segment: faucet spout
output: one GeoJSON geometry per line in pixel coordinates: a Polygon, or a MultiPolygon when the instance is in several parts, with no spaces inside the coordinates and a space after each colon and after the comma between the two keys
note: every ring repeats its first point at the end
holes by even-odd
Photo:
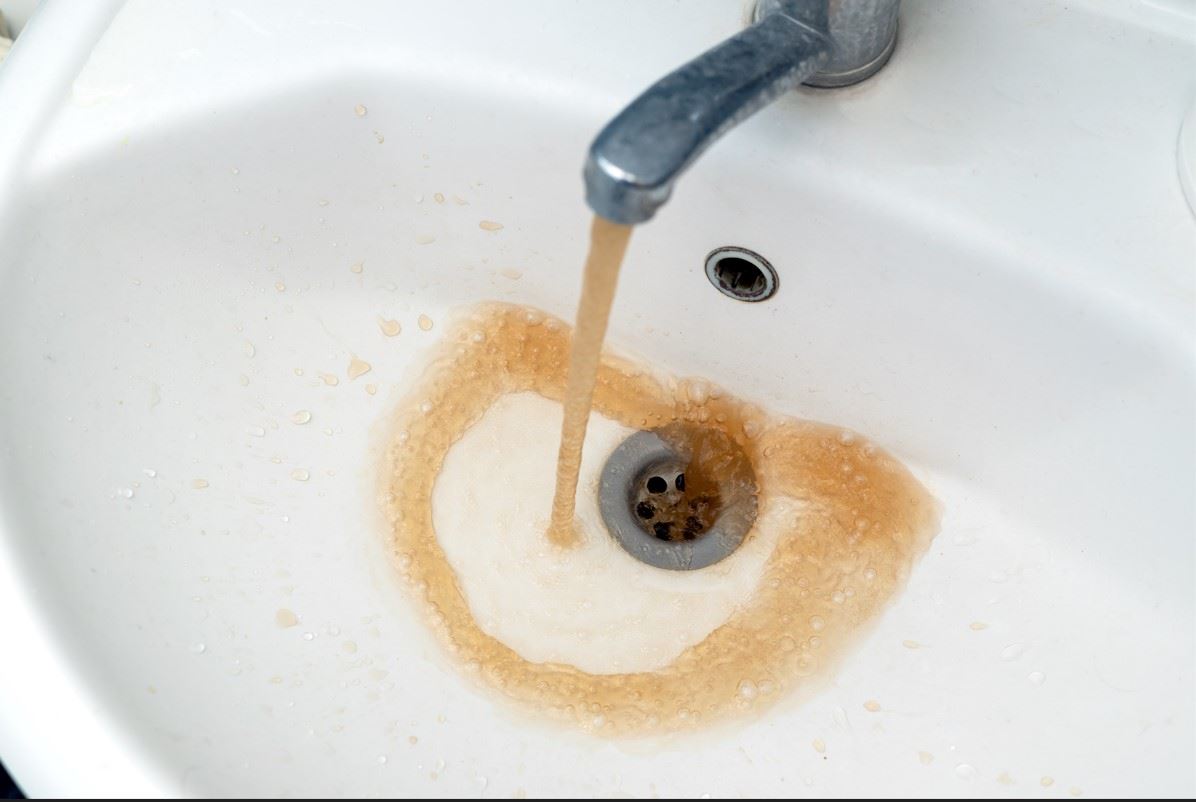
{"type": "Polygon", "coordinates": [[[674,71],[646,90],[604,127],[591,146],[584,170],[587,202],[596,214],[619,224],[632,225],[648,221],[667,200],[678,177],[719,137],[773,100],[810,78],[844,49],[836,42],[841,25],[831,15],[848,6],[856,17],[877,15],[860,13],[861,8],[883,6],[891,24],[880,35],[887,36],[885,59],[895,37],[897,0],[760,0],[756,13],[757,22],[674,71]]]}

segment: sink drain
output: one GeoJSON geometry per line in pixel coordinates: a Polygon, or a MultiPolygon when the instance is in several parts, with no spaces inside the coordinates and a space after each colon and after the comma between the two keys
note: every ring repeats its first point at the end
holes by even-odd
{"type": "Polygon", "coordinates": [[[641,431],[630,436],[612,453],[605,466],[600,481],[600,509],[607,528],[624,549],[641,562],[668,570],[697,570],[726,558],[740,546],[756,518],[757,509],[754,476],[744,453],[722,433],[706,430],[694,438],[696,430],[673,426],[659,432],[641,431]],[[692,442],[700,442],[699,448],[692,448],[692,442]],[[701,451],[697,460],[692,454],[701,451]]]}

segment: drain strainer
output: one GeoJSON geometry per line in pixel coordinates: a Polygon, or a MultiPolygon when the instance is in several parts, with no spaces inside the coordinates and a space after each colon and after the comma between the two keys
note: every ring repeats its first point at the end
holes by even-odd
{"type": "Polygon", "coordinates": [[[702,456],[696,460],[680,427],[660,432],[640,431],[627,438],[610,456],[601,475],[599,494],[600,510],[608,530],[626,551],[642,562],[668,570],[693,570],[707,567],[727,557],[741,545],[756,518],[757,507],[754,476],[745,455],[726,435],[703,433],[702,456]]]}

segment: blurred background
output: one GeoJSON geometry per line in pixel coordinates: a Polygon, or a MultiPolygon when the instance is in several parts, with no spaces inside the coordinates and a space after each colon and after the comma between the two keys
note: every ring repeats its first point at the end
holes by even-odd
{"type": "MultiPolygon", "coordinates": [[[[0,66],[11,44],[32,13],[39,0],[0,0],[0,66]]],[[[9,776],[2,762],[0,762],[0,799],[24,799],[23,794],[9,776]]],[[[0,716],[4,716],[4,711],[0,710],[0,716]]]]}

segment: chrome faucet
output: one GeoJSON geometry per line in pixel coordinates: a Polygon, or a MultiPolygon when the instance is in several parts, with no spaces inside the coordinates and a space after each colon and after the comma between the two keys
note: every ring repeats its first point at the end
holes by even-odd
{"type": "Polygon", "coordinates": [[[800,83],[823,87],[845,86],[864,80],[885,65],[896,43],[898,0],[758,0],[753,24],[656,82],[604,127],[591,146],[584,171],[587,204],[600,216],[622,224],[637,224],[650,219],[669,197],[676,179],[703,151],[728,130],[800,83]]]}

